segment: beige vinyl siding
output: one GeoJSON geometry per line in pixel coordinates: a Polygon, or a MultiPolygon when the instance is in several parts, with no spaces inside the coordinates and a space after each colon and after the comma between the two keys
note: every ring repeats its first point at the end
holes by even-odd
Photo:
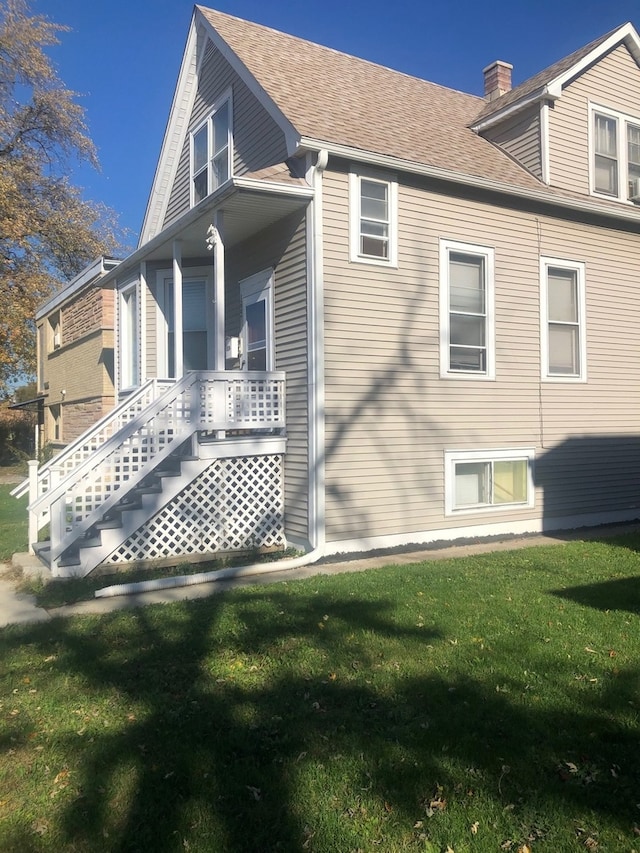
{"type": "MultiPolygon", "coordinates": [[[[232,90],[233,114],[232,118],[234,150],[233,174],[240,176],[284,161],[287,156],[286,144],[284,134],[263,106],[236,74],[220,52],[209,41],[200,72],[197,91],[188,128],[189,132],[207,118],[217,101],[228,91],[232,90]]],[[[190,138],[187,132],[180,157],[163,227],[168,225],[189,209],[190,201],[190,138]]]]}
{"type": "Polygon", "coordinates": [[[275,336],[275,368],[286,371],[286,399],[287,445],[285,461],[285,527],[287,536],[300,540],[308,540],[308,443],[307,284],[306,261],[306,221],[303,215],[295,214],[275,226],[267,229],[246,243],[238,245],[227,253],[227,332],[236,336],[240,333],[241,307],[238,284],[242,279],[271,266],[274,270],[275,336]]]}
{"type": "Polygon", "coordinates": [[[549,152],[551,185],[577,192],[589,193],[589,149],[588,145],[589,125],[589,102],[636,117],[640,120],[640,70],[625,46],[620,46],[613,51],[567,86],[561,97],[549,111],[549,152]]]}
{"type": "Polygon", "coordinates": [[[492,128],[483,135],[508,153],[538,178],[542,180],[541,128],[540,121],[540,106],[537,104],[527,110],[503,122],[497,128],[492,128]]]}
{"type": "Polygon", "coordinates": [[[546,460],[565,459],[582,437],[589,437],[609,455],[612,435],[632,437],[633,456],[626,461],[627,476],[640,475],[640,396],[628,392],[640,383],[640,311],[636,288],[640,268],[640,239],[635,235],[445,195],[418,184],[399,186],[399,262],[397,270],[348,262],[347,169],[326,171],[324,188],[325,270],[327,540],[339,545],[339,541],[485,524],[501,524],[546,516],[627,509],[630,496],[613,486],[597,496],[590,462],[569,466],[563,479],[549,479],[546,460]],[[495,256],[496,380],[439,378],[439,238],[445,238],[494,248],[495,256]],[[546,474],[536,487],[536,507],[448,517],[444,514],[444,450],[517,448],[535,447],[537,469],[546,474]],[[586,263],[588,383],[540,382],[540,259],[541,255],[586,263]]]}

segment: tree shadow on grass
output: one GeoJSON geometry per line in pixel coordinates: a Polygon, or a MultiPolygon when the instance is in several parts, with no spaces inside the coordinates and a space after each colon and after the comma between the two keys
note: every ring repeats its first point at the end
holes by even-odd
{"type": "MultiPolygon", "coordinates": [[[[461,799],[482,796],[513,810],[523,825],[530,817],[570,803],[607,816],[627,829],[635,816],[640,777],[632,761],[638,747],[638,730],[625,724],[630,700],[637,701],[638,671],[623,673],[596,699],[585,695],[582,714],[538,709],[519,684],[494,685],[429,667],[429,648],[447,641],[435,625],[403,627],[392,604],[356,596],[342,601],[319,594],[293,597],[273,589],[253,593],[228,607],[225,595],[168,608],[150,608],[96,620],[90,634],[84,622],[70,621],[32,628],[27,641],[44,655],[55,637],[57,671],[85,706],[96,693],[113,695],[113,720],[82,742],[71,728],[59,746],[68,756],[81,795],[67,801],[57,831],[62,849],[89,851],[284,851],[368,849],[391,825],[415,842],[415,827],[437,790],[461,799]],[[410,660],[420,659],[415,647],[423,650],[425,665],[418,673],[404,669],[402,648],[411,645],[410,660]]],[[[26,828],[5,849],[25,851],[40,849],[26,828]]],[[[14,733],[28,739],[27,729],[14,733]]]]}
{"type": "Polygon", "coordinates": [[[604,611],[626,611],[636,614],[640,614],[640,577],[627,577],[567,588],[552,590],[551,593],[559,597],[573,601],[581,605],[604,611]]]}

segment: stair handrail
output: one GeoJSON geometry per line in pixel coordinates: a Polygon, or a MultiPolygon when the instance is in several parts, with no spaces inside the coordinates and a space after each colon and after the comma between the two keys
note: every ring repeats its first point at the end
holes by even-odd
{"type": "Polygon", "coordinates": [[[192,375],[187,374],[168,388],[137,416],[123,425],[98,449],[67,474],[50,490],[38,496],[35,502],[29,504],[28,511],[37,513],[41,511],[43,505],[52,503],[68,490],[70,486],[82,479],[87,472],[100,466],[101,462],[121,446],[124,441],[145,425],[189,386],[193,382],[192,375]]]}
{"type": "MultiPolygon", "coordinates": [[[[71,471],[86,458],[88,454],[93,452],[92,445],[101,444],[105,441],[126,423],[130,422],[131,418],[127,418],[127,412],[135,409],[141,399],[147,395],[149,391],[153,391],[152,399],[158,398],[158,388],[175,384],[175,380],[153,378],[148,380],[134,392],[126,397],[116,406],[50,460],[38,469],[37,488],[37,498],[47,492],[51,485],[50,480],[52,468],[58,469],[66,463],[69,458],[77,454],[81,457],[76,464],[69,467],[67,474],[71,471]],[[109,434],[106,430],[119,420],[121,424],[109,434]],[[100,439],[100,432],[104,433],[104,439],[100,439]]],[[[28,477],[9,493],[14,497],[19,498],[28,492],[30,482],[28,477]]]]}
{"type": "Polygon", "coordinates": [[[52,563],[113,504],[123,499],[174,448],[197,430],[217,431],[222,438],[226,429],[284,429],[284,372],[241,371],[204,371],[189,373],[175,383],[135,418],[126,424],[98,450],[28,508],[36,519],[45,505],[49,513],[52,531],[51,556],[52,563]],[[123,455],[112,460],[112,469],[102,463],[119,452],[123,455]]]}
{"type": "MultiPolygon", "coordinates": [[[[135,476],[126,481],[126,486],[111,493],[108,498],[98,506],[69,532],[59,531],[59,535],[55,535],[53,520],[52,522],[51,551],[50,555],[51,565],[60,557],[65,550],[111,509],[115,506],[141,482],[147,476],[155,470],[175,449],[174,444],[183,444],[198,428],[194,426],[165,446],[161,452],[157,454],[140,468],[135,476]]],[[[64,500],[63,494],[58,500],[64,500]]]]}

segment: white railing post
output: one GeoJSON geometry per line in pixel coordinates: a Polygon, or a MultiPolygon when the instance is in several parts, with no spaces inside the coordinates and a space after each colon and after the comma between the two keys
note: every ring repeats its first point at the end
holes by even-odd
{"type": "MultiPolygon", "coordinates": [[[[28,467],[29,495],[29,504],[34,503],[38,496],[38,460],[28,460],[28,467]]],[[[34,545],[37,541],[38,537],[38,522],[37,513],[29,511],[28,516],[28,553],[34,555],[34,545]]]]}
{"type": "MultiPolygon", "coordinates": [[[[227,424],[226,400],[228,383],[226,379],[221,380],[217,379],[214,383],[213,406],[213,411],[214,421],[219,421],[224,419],[225,425],[227,424]]],[[[226,437],[226,429],[220,429],[216,431],[216,438],[223,441],[226,437]]]]}

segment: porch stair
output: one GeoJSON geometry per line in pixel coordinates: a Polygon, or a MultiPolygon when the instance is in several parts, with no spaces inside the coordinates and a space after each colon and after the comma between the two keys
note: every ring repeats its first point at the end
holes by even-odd
{"type": "MultiPolygon", "coordinates": [[[[160,392],[152,387],[146,406],[138,404],[124,415],[116,410],[112,422],[103,424],[88,438],[84,435],[65,454],[66,468],[48,466],[44,476],[35,471],[30,475],[29,532],[30,549],[49,567],[54,577],[85,576],[108,558],[127,549],[121,546],[170,504],[211,467],[230,457],[244,457],[250,468],[252,460],[268,453],[284,454],[284,372],[237,371],[229,372],[200,371],[189,373],[160,392]],[[39,533],[49,523],[50,541],[38,543],[39,533]]],[[[186,502],[173,518],[177,522],[188,509],[186,502]]],[[[249,479],[238,476],[246,490],[249,479]]],[[[217,499],[225,501],[225,487],[217,499]]],[[[231,506],[232,521],[238,523],[231,506]]],[[[164,527],[160,537],[164,545],[164,527]]]]}
{"type": "MultiPolygon", "coordinates": [[[[161,466],[128,491],[97,521],[64,550],[56,562],[59,576],[84,576],[105,560],[137,530],[173,499],[211,464],[211,459],[178,453],[167,458],[161,466]]],[[[44,564],[51,567],[51,540],[38,543],[34,547],[34,551],[44,564]]]]}

